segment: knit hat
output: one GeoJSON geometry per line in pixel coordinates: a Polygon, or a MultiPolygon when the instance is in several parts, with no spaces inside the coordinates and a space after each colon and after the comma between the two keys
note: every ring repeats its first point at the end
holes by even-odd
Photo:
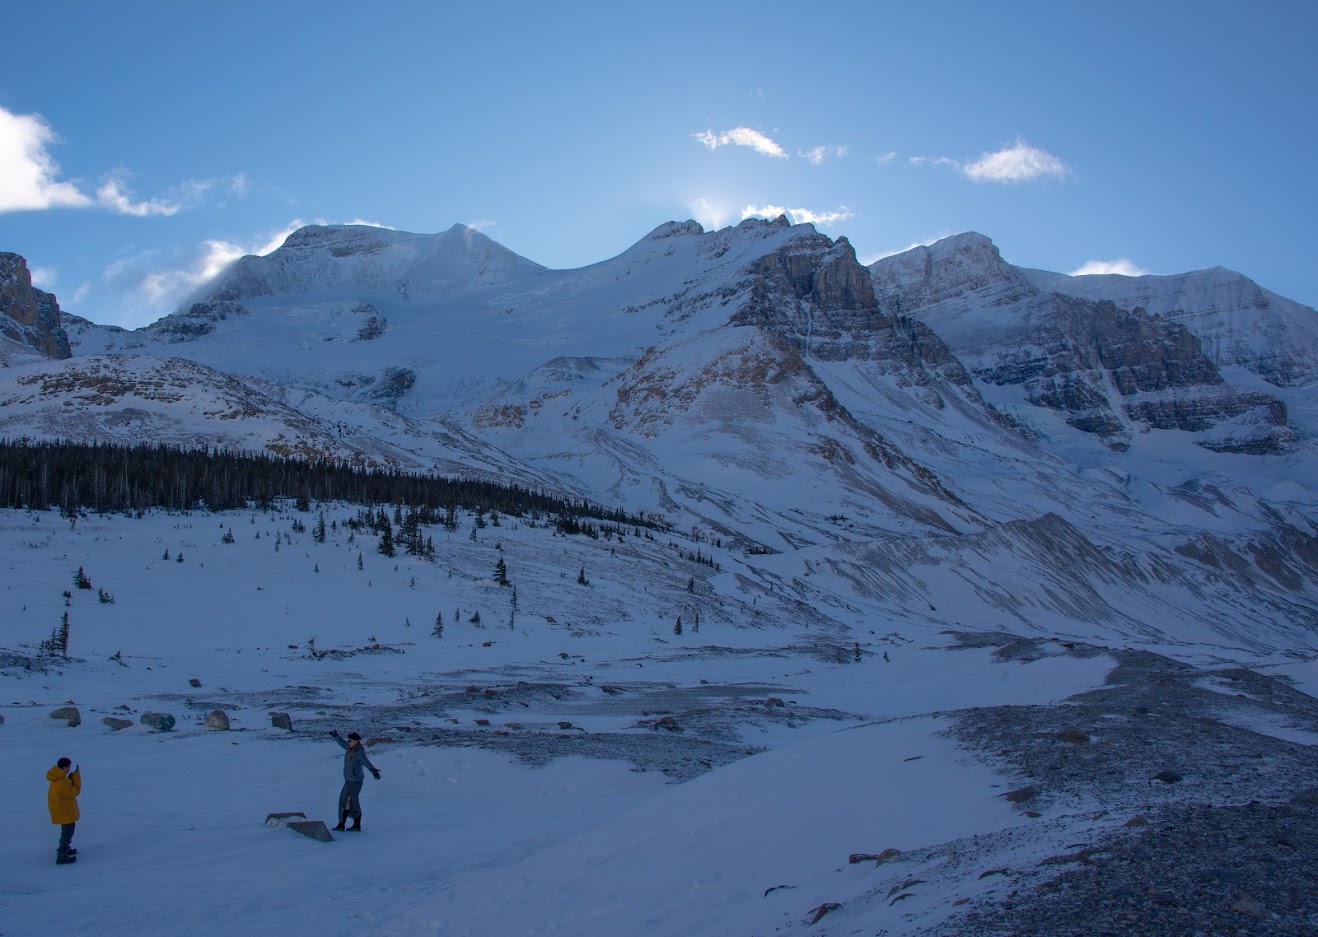
{"type": "Polygon", "coordinates": [[[350,732],[347,737],[350,740],[356,740],[361,741],[361,736],[356,732],[350,732]]]}

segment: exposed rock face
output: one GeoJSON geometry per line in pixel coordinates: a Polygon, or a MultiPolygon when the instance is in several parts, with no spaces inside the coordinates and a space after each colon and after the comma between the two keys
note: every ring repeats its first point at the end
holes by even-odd
{"type": "Polygon", "coordinates": [[[1097,436],[1116,451],[1128,447],[1134,432],[1152,428],[1205,434],[1197,443],[1217,451],[1263,453],[1286,451],[1299,435],[1288,425],[1285,403],[1270,395],[1228,386],[1190,329],[1139,308],[1125,309],[1115,304],[1040,290],[1020,270],[1004,262],[993,243],[979,234],[965,234],[877,262],[870,268],[880,304],[917,316],[937,332],[976,378],[999,387],[1018,386],[1026,403],[1059,411],[1071,427],[1097,436]]]}
{"type": "Polygon", "coordinates": [[[64,359],[71,357],[68,338],[60,324],[60,310],[54,295],[33,287],[25,259],[18,254],[0,252],[0,335],[32,348],[51,358],[64,359]]]}
{"type": "Polygon", "coordinates": [[[822,235],[795,239],[754,264],[751,301],[731,320],[734,325],[759,325],[793,340],[805,356],[822,360],[866,360],[882,363],[885,369],[931,369],[940,378],[969,388],[970,377],[942,340],[918,320],[884,312],[876,296],[873,279],[855,257],[854,249],[844,237],[834,242],[822,235]]]}
{"type": "Polygon", "coordinates": [[[160,731],[171,731],[177,722],[173,714],[156,712],[147,712],[142,714],[139,720],[141,724],[160,731]]]}
{"type": "Polygon", "coordinates": [[[1112,301],[1122,308],[1144,307],[1150,313],[1187,327],[1202,341],[1204,353],[1219,367],[1242,366],[1277,387],[1301,387],[1318,377],[1318,314],[1311,308],[1272,293],[1242,274],[1220,267],[1167,276],[1138,276],[1102,275],[1077,277],[1034,270],[1022,271],[1039,288],[1081,298],[1112,301]]]}
{"type": "Polygon", "coordinates": [[[65,706],[52,711],[49,715],[53,719],[62,720],[66,721],[69,727],[78,727],[82,722],[80,712],[77,707],[71,706],[65,706]]]}

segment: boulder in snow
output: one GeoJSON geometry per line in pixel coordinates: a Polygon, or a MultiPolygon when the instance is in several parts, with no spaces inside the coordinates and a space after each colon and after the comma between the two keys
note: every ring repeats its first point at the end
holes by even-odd
{"type": "Polygon", "coordinates": [[[50,713],[50,718],[55,719],[66,720],[68,727],[77,727],[82,723],[80,712],[75,706],[66,706],[56,709],[50,713]]]}
{"type": "Polygon", "coordinates": [[[209,714],[205,721],[205,726],[211,728],[226,730],[230,729],[230,720],[226,713],[220,709],[216,709],[209,714]]]}
{"type": "Polygon", "coordinates": [[[148,726],[159,731],[171,731],[177,722],[172,714],[155,712],[146,712],[141,715],[140,719],[140,723],[148,726]]]}
{"type": "Polygon", "coordinates": [[[334,840],[329,830],[323,820],[291,820],[286,823],[287,828],[307,837],[323,842],[333,842],[334,840]]]}
{"type": "Polygon", "coordinates": [[[131,727],[133,723],[131,720],[107,716],[101,720],[103,724],[116,731],[131,727]]]}
{"type": "Polygon", "coordinates": [[[290,714],[284,712],[271,712],[271,724],[273,728],[282,729],[291,732],[293,728],[290,714]]]}

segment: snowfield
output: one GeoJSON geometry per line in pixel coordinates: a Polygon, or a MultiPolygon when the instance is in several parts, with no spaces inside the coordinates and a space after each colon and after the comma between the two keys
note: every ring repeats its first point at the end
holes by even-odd
{"type": "MultiPolygon", "coordinates": [[[[597,539],[554,535],[552,525],[508,517],[478,529],[468,513],[455,534],[435,527],[436,561],[377,553],[375,536],[346,527],[356,507],[314,504],[312,510],[65,518],[54,512],[0,511],[0,727],[10,780],[0,812],[8,837],[0,883],[0,933],[173,934],[715,935],[929,933],[1036,881],[1039,862],[1106,835],[1135,836],[1123,823],[1160,805],[1278,800],[1313,777],[1318,702],[1307,696],[1317,681],[1313,655],[1296,652],[1229,660],[1217,646],[1181,644],[1172,659],[1139,650],[963,634],[859,610],[850,629],[752,576],[747,557],[672,533],[597,539]],[[1267,770],[1255,776],[1186,768],[1184,785],[1149,780],[1162,764],[1129,757],[1115,699],[1138,691],[1141,702],[1212,721],[1223,754],[1247,748],[1267,770]],[[300,810],[333,826],[342,760],[328,730],[360,731],[383,778],[363,790],[364,832],[322,843],[264,823],[267,813],[300,810]],[[76,866],[54,865],[57,830],[46,817],[44,772],[63,754],[84,768],[76,866]],[[67,611],[70,660],[33,659],[67,611]],[[999,742],[993,720],[1022,718],[1022,751],[999,742]],[[175,714],[175,730],[161,733],[138,723],[147,710],[175,714]],[[1053,775],[1035,764],[1029,745],[1075,766],[1053,775]],[[48,713],[72,701],[84,723],[73,729],[48,713]],[[214,708],[229,714],[228,732],[201,724],[214,708]],[[1075,721],[1087,736],[1082,744],[1053,738],[1075,721]],[[332,526],[324,544],[310,534],[321,511],[332,526]],[[290,713],[293,732],[271,727],[271,711],[290,713]],[[116,732],[100,720],[123,715],[135,724],[116,732]],[[501,557],[513,586],[492,579],[501,557]],[[697,548],[719,568],[685,558],[697,548]],[[81,566],[94,588],[72,585],[81,566]]],[[[1138,730],[1158,745],[1157,721],[1138,730]]],[[[1168,732],[1183,729],[1165,709],[1168,732]]]]}

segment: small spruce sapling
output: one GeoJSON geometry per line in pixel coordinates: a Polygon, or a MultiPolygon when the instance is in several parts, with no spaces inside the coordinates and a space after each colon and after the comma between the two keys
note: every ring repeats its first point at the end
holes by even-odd
{"type": "Polygon", "coordinates": [[[584,564],[580,569],[577,579],[577,583],[584,586],[589,584],[588,580],[584,571],[584,564]]]}
{"type": "Polygon", "coordinates": [[[431,633],[432,636],[438,638],[442,638],[443,634],[443,620],[442,611],[437,613],[434,626],[431,633]]]}
{"type": "Polygon", "coordinates": [[[92,584],[84,571],[84,567],[80,566],[74,576],[74,584],[79,589],[91,590],[92,584]]]}
{"type": "Polygon", "coordinates": [[[673,631],[674,634],[679,636],[683,634],[682,620],[680,615],[677,616],[673,631]]]}

